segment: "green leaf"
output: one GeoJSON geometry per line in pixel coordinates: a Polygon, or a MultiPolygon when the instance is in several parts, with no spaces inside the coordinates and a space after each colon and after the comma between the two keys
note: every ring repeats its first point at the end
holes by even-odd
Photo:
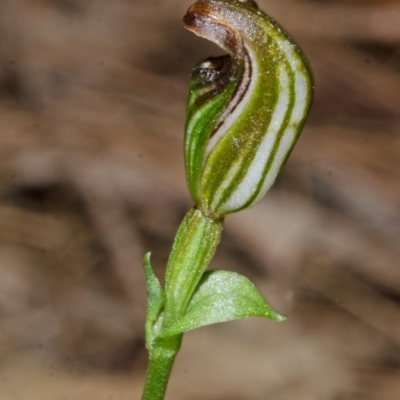
{"type": "Polygon", "coordinates": [[[145,255],[143,262],[145,272],[147,295],[147,305],[146,328],[146,344],[148,348],[150,348],[156,336],[154,326],[157,321],[164,306],[165,300],[165,295],[157,277],[155,275],[152,268],[150,260],[151,253],[150,252],[145,255]]]}
{"type": "Polygon", "coordinates": [[[211,324],[249,317],[262,317],[277,321],[281,321],[285,319],[274,311],[266,302],[255,286],[246,278],[234,272],[222,271],[211,271],[204,274],[183,316],[177,320],[166,330],[162,332],[162,336],[167,336],[185,332],[200,327],[211,324]]]}
{"type": "Polygon", "coordinates": [[[215,221],[209,217],[204,215],[200,210],[192,209],[185,217],[180,226],[176,235],[171,253],[168,262],[165,279],[165,294],[166,296],[163,328],[167,330],[175,321],[183,315],[195,291],[204,272],[207,268],[213,256],[219,242],[222,232],[222,221],[215,221]]]}

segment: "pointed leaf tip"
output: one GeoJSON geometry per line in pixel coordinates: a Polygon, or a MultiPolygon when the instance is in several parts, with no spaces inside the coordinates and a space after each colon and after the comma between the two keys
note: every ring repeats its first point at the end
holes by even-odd
{"type": "Polygon", "coordinates": [[[164,305],[165,299],[165,295],[163,290],[158,279],[155,275],[151,265],[150,258],[151,254],[149,251],[145,256],[143,262],[145,272],[147,295],[147,309],[147,320],[153,322],[156,320],[164,305]]]}

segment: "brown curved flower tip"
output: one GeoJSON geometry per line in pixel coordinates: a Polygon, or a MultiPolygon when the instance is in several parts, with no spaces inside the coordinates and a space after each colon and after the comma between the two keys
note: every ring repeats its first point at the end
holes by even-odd
{"type": "Polygon", "coordinates": [[[230,54],[234,53],[237,48],[240,41],[240,36],[222,22],[213,16],[213,10],[207,6],[206,2],[202,1],[199,1],[189,8],[183,19],[185,28],[202,37],[214,42],[230,54]]]}

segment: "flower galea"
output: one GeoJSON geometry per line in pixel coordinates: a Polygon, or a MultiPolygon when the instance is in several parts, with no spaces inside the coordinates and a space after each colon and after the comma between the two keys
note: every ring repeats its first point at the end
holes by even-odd
{"type": "Polygon", "coordinates": [[[196,34],[213,41],[229,54],[219,57],[206,59],[195,67],[191,74],[185,133],[185,161],[187,180],[191,195],[196,204],[204,214],[217,218],[251,206],[259,202],[271,187],[290,153],[301,131],[311,104],[313,87],[311,74],[306,59],[287,33],[269,17],[260,11],[253,1],[225,0],[199,0],[189,9],[184,18],[185,27],[196,34]]]}

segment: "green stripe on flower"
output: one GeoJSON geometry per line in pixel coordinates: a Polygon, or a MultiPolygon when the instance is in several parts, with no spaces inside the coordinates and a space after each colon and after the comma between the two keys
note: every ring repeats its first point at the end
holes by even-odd
{"type": "Polygon", "coordinates": [[[198,0],[188,11],[184,18],[185,27],[198,35],[214,42],[227,51],[229,55],[205,60],[194,69],[191,76],[185,136],[185,157],[187,180],[192,197],[205,214],[218,217],[252,206],[263,198],[274,182],[281,168],[284,164],[300,133],[310,107],[312,96],[312,78],[306,60],[299,49],[277,23],[259,10],[253,1],[225,0],[198,0]]]}

